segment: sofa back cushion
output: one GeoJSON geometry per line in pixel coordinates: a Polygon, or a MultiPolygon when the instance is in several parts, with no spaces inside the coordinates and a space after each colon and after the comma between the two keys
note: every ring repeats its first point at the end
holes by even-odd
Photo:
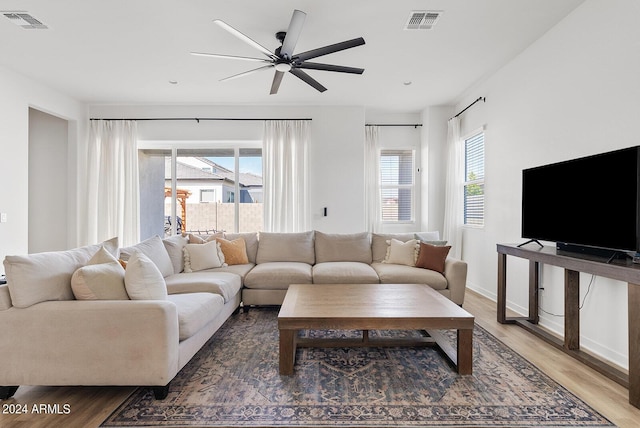
{"type": "Polygon", "coordinates": [[[162,241],[165,248],[168,254],[172,264],[174,273],[181,273],[184,269],[184,257],[183,250],[186,244],[190,242],[188,236],[175,235],[163,239],[162,241]]]}
{"type": "Polygon", "coordinates": [[[20,308],[25,308],[44,301],[73,300],[74,296],[71,287],[71,277],[77,269],[87,264],[94,254],[103,246],[112,254],[117,254],[118,242],[117,237],[99,244],[63,251],[37,253],[26,255],[6,256],[4,263],[6,277],[13,306],[20,308]]]}
{"type": "Polygon", "coordinates": [[[315,263],[330,262],[359,262],[371,264],[372,260],[372,254],[369,234],[366,232],[351,234],[328,234],[317,231],[315,233],[315,263]]]}
{"type": "Polygon", "coordinates": [[[314,264],[315,260],[314,241],[314,231],[294,233],[279,233],[261,232],[259,236],[259,242],[256,263],[258,264],[270,262],[300,262],[310,264],[314,264]]]}
{"type": "Polygon", "coordinates": [[[248,261],[250,263],[256,263],[259,242],[258,239],[258,234],[255,232],[249,232],[245,233],[225,233],[224,238],[231,241],[241,238],[245,240],[245,245],[248,261]]]}

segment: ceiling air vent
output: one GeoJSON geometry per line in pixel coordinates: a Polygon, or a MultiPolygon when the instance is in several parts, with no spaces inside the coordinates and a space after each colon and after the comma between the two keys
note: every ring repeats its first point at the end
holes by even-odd
{"type": "Polygon", "coordinates": [[[405,25],[404,29],[409,30],[430,30],[435,25],[442,14],[442,11],[412,11],[405,25]]]}
{"type": "Polygon", "coordinates": [[[40,21],[32,16],[28,13],[24,11],[2,11],[1,13],[8,19],[15,24],[25,29],[47,29],[48,27],[40,21]]]}

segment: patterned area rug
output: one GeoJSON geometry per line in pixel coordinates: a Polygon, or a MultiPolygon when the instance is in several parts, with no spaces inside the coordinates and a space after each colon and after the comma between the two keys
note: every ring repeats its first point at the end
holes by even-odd
{"type": "MultiPolygon", "coordinates": [[[[149,388],[139,388],[103,423],[104,427],[131,426],[197,426],[201,427],[234,426],[316,427],[329,426],[416,427],[420,426],[475,427],[516,427],[613,426],[609,421],[480,327],[474,330],[474,373],[468,376],[459,376],[436,348],[354,348],[298,349],[294,376],[280,376],[278,372],[278,348],[277,311],[272,309],[253,309],[231,317],[171,383],[169,395],[165,400],[155,400],[149,388]]],[[[417,332],[371,332],[371,336],[413,335],[417,332]]],[[[357,332],[314,332],[310,335],[353,335],[357,332]]],[[[448,332],[449,337],[454,341],[454,332],[448,332]]]]}

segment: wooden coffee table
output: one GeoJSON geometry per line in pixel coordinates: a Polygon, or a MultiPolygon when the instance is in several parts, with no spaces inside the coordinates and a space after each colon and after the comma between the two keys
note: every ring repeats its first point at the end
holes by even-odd
{"type": "Polygon", "coordinates": [[[293,375],[297,347],[343,347],[362,346],[366,347],[389,346],[438,346],[457,368],[459,374],[472,374],[472,340],[475,317],[430,287],[422,284],[293,284],[289,287],[278,316],[280,356],[279,365],[280,375],[293,375]],[[362,339],[311,339],[298,337],[298,330],[363,330],[362,339]],[[428,330],[429,337],[413,339],[369,339],[368,330],[428,330]],[[437,330],[457,329],[457,345],[455,350],[437,330]]]}

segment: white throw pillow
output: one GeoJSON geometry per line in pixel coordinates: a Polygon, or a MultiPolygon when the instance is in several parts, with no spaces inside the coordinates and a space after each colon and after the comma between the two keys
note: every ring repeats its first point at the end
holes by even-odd
{"type": "Polygon", "coordinates": [[[187,244],[184,248],[184,272],[190,273],[202,270],[221,267],[226,265],[224,262],[224,257],[219,243],[215,240],[202,244],[187,244]]]}
{"type": "Polygon", "coordinates": [[[82,267],[75,271],[71,279],[71,285],[74,296],[78,300],[128,300],[129,298],[125,288],[124,279],[125,273],[124,269],[113,255],[106,250],[103,245],[98,251],[89,261],[87,266],[82,267]]]}
{"type": "Polygon", "coordinates": [[[399,264],[411,266],[415,266],[417,255],[419,249],[418,244],[418,240],[414,239],[404,242],[392,238],[389,242],[388,240],[389,245],[386,257],[382,263],[399,264]]]}
{"type": "Polygon", "coordinates": [[[141,252],[135,252],[130,256],[125,273],[124,281],[127,293],[132,300],[166,300],[167,296],[167,291],[165,282],[161,272],[152,260],[141,252]]]}
{"type": "Polygon", "coordinates": [[[174,267],[166,248],[165,247],[161,238],[157,235],[131,247],[122,248],[120,251],[120,256],[124,261],[128,260],[135,251],[139,251],[145,254],[148,258],[154,262],[164,277],[180,272],[174,272],[174,267]]]}

